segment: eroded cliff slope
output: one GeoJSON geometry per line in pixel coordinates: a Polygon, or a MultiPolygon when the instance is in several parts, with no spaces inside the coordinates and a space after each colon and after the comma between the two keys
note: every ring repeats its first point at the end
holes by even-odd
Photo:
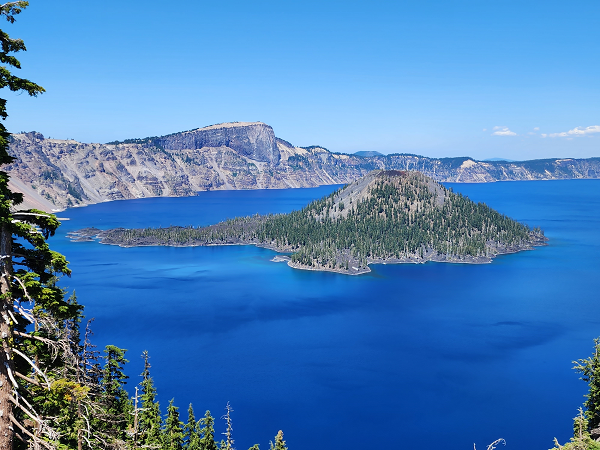
{"type": "Polygon", "coordinates": [[[238,122],[215,125],[170,135],[102,144],[88,144],[70,140],[47,139],[37,132],[12,135],[11,152],[18,160],[6,168],[11,177],[13,189],[24,192],[27,206],[44,204],[45,209],[62,209],[69,206],[89,204],[112,200],[162,196],[188,196],[204,190],[227,189],[261,189],[311,187],[328,184],[343,184],[351,182],[373,170],[417,170],[438,181],[467,182],[584,178],[600,178],[600,158],[584,159],[554,159],[517,162],[482,162],[467,158],[446,158],[438,159],[406,154],[363,156],[332,153],[319,146],[300,148],[276,137],[271,127],[261,122],[238,122]]]}

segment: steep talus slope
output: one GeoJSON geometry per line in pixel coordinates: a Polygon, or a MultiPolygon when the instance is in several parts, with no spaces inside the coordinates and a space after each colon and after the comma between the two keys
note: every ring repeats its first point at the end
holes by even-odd
{"type": "Polygon", "coordinates": [[[18,190],[24,193],[27,199],[39,205],[41,201],[57,209],[112,200],[162,196],[188,196],[204,190],[227,189],[259,189],[313,187],[320,185],[349,183],[374,170],[409,170],[422,172],[438,181],[459,182],[490,182],[494,181],[587,178],[600,178],[600,158],[580,159],[554,159],[517,162],[496,161],[483,162],[465,158],[430,158],[407,154],[364,156],[333,153],[319,146],[301,148],[275,137],[272,127],[260,122],[238,122],[215,125],[170,135],[102,144],[88,144],[70,140],[47,139],[35,132],[12,135],[11,152],[18,160],[6,168],[18,190]]]}

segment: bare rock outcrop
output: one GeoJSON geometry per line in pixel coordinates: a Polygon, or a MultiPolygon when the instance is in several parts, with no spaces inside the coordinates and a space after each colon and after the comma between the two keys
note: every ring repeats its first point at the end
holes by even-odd
{"type": "Polygon", "coordinates": [[[280,156],[273,130],[270,126],[260,122],[235,122],[215,125],[156,138],[151,138],[151,144],[169,151],[177,151],[194,149],[228,147],[240,155],[256,161],[272,164],[278,164],[280,156]]]}

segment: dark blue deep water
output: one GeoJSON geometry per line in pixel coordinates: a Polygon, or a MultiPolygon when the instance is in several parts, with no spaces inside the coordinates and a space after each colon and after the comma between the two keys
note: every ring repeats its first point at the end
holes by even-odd
{"type": "MultiPolygon", "coordinates": [[[[99,228],[207,224],[238,215],[290,211],[332,191],[333,187],[291,190],[208,192],[192,198],[168,198],[121,201],[68,210],[58,215],[70,218],[50,242],[53,248],[66,254],[74,274],[62,284],[76,291],[88,317],[93,317],[96,345],[114,344],[127,349],[130,389],[140,380],[142,351],[148,349],[163,412],[173,396],[185,421],[187,405],[192,401],[198,417],[207,409],[220,418],[228,400],[234,409],[234,437],[239,450],[259,442],[263,449],[281,428],[291,450],[424,449],[482,449],[498,437],[506,438],[508,450],[550,449],[554,436],[565,442],[587,387],[571,369],[573,360],[591,355],[594,338],[600,335],[600,180],[454,184],[452,188],[532,226],[542,226],[550,240],[547,247],[499,258],[489,265],[435,264],[374,266],[371,274],[356,277],[290,269],[286,264],[269,262],[275,252],[253,247],[165,248],[153,247],[127,249],[93,243],[70,243],[65,232],[88,226],[99,228]]],[[[217,419],[217,433],[224,431],[224,422],[217,419]]]]}

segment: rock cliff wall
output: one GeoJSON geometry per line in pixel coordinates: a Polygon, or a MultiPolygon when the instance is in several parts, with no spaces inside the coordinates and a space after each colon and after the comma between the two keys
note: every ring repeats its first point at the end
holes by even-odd
{"type": "Polygon", "coordinates": [[[439,181],[458,182],[475,182],[583,178],[600,178],[600,158],[582,159],[554,159],[519,162],[482,162],[467,158],[447,158],[437,159],[405,154],[371,156],[367,157],[332,153],[321,147],[299,148],[275,136],[271,127],[260,122],[221,124],[166,136],[131,140],[107,144],[88,144],[70,140],[47,139],[35,132],[13,135],[10,148],[17,161],[5,169],[10,174],[13,188],[25,193],[25,207],[43,205],[46,210],[113,200],[161,196],[189,196],[205,190],[294,188],[349,183],[374,170],[417,170],[439,181]]]}
{"type": "Polygon", "coordinates": [[[275,135],[271,127],[263,123],[257,122],[253,123],[241,122],[215,125],[185,132],[179,133],[153,139],[153,144],[166,150],[177,151],[194,149],[226,147],[235,151],[240,155],[256,161],[272,164],[277,164],[280,158],[275,135]]]}

